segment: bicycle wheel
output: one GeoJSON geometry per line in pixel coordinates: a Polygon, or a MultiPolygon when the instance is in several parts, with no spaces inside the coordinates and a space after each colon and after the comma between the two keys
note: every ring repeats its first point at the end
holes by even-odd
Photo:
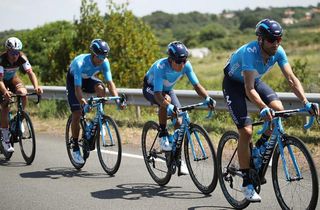
{"type": "Polygon", "coordinates": [[[98,128],[97,130],[98,134],[96,135],[97,145],[97,151],[100,163],[102,167],[107,174],[111,175],[115,174],[118,170],[120,166],[122,153],[121,140],[117,125],[113,119],[111,117],[107,116],[103,116],[102,121],[102,129],[98,128]]]}
{"type": "MultiPolygon", "coordinates": [[[[76,163],[74,160],[72,155],[74,144],[73,140],[71,138],[72,135],[71,128],[72,115],[70,115],[67,122],[66,126],[65,137],[67,153],[72,165],[77,169],[79,170],[80,169],[85,165],[86,160],[84,157],[84,163],[82,164],[76,163]]],[[[83,136],[84,130],[83,126],[85,122],[81,117],[80,122],[80,131],[79,136],[83,136]]],[[[80,148],[80,152],[83,158],[83,138],[79,139],[78,144],[80,148]]]]}
{"type": "Polygon", "coordinates": [[[280,155],[279,146],[276,147],[272,161],[272,177],[274,190],[276,194],[277,199],[282,209],[315,209],[317,205],[319,187],[318,182],[318,178],[315,165],[311,156],[308,150],[302,141],[296,137],[284,135],[283,138],[284,155],[288,172],[291,180],[287,180],[286,176],[284,172],[284,165],[280,155]],[[297,165],[300,171],[302,177],[300,179],[298,176],[294,165],[289,153],[290,148],[291,149],[296,160],[297,165]]]}
{"type": "Polygon", "coordinates": [[[188,138],[186,134],[185,138],[184,147],[184,151],[186,162],[187,167],[189,171],[191,177],[193,181],[196,186],[202,193],[207,194],[212,193],[216,186],[218,178],[217,173],[217,161],[216,154],[209,136],[205,129],[200,126],[196,124],[190,124],[190,138],[188,138]]]}
{"type": "Polygon", "coordinates": [[[18,135],[20,148],[21,148],[21,152],[23,157],[26,162],[27,165],[30,165],[33,161],[35,157],[36,149],[36,142],[34,130],[32,122],[30,117],[27,113],[23,111],[22,114],[20,128],[18,129],[21,133],[18,135]]]}
{"type": "Polygon", "coordinates": [[[224,195],[227,200],[234,208],[241,209],[245,208],[251,203],[246,199],[241,191],[242,182],[243,180],[239,171],[240,166],[239,165],[237,150],[237,146],[239,137],[238,133],[234,131],[228,131],[224,133],[219,142],[217,153],[218,165],[218,175],[220,186],[224,195]]]}
{"type": "Polygon", "coordinates": [[[144,125],[143,129],[141,142],[142,146],[142,151],[145,163],[148,171],[154,181],[161,186],[163,186],[167,184],[170,180],[172,175],[168,169],[166,162],[166,159],[165,152],[162,152],[160,148],[160,143],[157,139],[158,135],[159,126],[156,122],[152,121],[149,121],[144,125]]]}

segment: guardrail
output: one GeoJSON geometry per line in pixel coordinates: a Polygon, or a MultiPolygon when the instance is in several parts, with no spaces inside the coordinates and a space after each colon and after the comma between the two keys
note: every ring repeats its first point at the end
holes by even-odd
{"type": "MultiPolygon", "coordinates": [[[[133,105],[138,107],[141,106],[150,106],[150,103],[144,98],[142,93],[142,89],[132,89],[118,88],[118,93],[125,93],[127,96],[129,105],[133,105]]],[[[66,93],[66,88],[63,86],[43,86],[43,90],[44,92],[42,98],[47,99],[67,100],[66,93]]],[[[202,99],[198,96],[194,90],[175,90],[175,94],[176,93],[182,105],[192,104],[193,103],[200,102],[202,99]]],[[[293,93],[281,92],[277,92],[278,95],[283,104],[286,109],[291,109],[301,107],[301,103],[297,97],[293,93]]],[[[222,91],[208,91],[209,95],[217,101],[216,110],[226,110],[227,108],[224,100],[222,91]]],[[[320,93],[305,93],[309,101],[314,102],[320,103],[320,93]]],[[[258,111],[257,107],[253,103],[248,102],[247,104],[249,112],[254,112],[258,111]]],[[[27,86],[28,91],[34,90],[32,86],[27,86]]]]}

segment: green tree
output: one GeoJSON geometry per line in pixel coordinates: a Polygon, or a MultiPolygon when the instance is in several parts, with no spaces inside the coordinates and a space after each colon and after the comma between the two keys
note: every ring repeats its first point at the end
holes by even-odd
{"type": "Polygon", "coordinates": [[[109,10],[103,38],[108,42],[111,49],[110,52],[110,60],[113,78],[118,86],[123,87],[134,88],[141,87],[144,75],[159,54],[159,50],[157,41],[149,26],[144,23],[141,19],[136,18],[131,11],[127,10],[127,4],[117,5],[112,1],[109,1],[109,10]]]}
{"type": "Polygon", "coordinates": [[[88,52],[90,43],[93,39],[97,38],[102,36],[104,29],[104,20],[102,16],[101,17],[100,12],[98,8],[97,3],[92,0],[81,0],[80,16],[80,20],[79,21],[75,21],[75,27],[76,35],[74,41],[74,48],[75,52],[72,54],[74,55],[85,52],[88,52]]]}

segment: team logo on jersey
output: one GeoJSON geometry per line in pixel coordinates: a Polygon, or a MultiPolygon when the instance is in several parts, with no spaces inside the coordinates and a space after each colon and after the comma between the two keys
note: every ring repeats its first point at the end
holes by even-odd
{"type": "Polygon", "coordinates": [[[251,48],[249,47],[248,46],[247,51],[250,53],[257,53],[257,48],[255,46],[251,48]]]}

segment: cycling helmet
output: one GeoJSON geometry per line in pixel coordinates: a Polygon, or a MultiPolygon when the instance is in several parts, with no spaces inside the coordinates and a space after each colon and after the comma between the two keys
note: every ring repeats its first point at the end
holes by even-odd
{"type": "Polygon", "coordinates": [[[5,43],[5,48],[8,50],[14,50],[21,51],[22,49],[22,43],[18,38],[14,37],[11,37],[7,39],[5,43]]]}
{"type": "Polygon", "coordinates": [[[175,42],[171,42],[168,46],[167,51],[168,56],[175,61],[177,61],[186,60],[188,56],[188,50],[184,44],[182,42],[178,41],[173,41],[175,42]]]}
{"type": "Polygon", "coordinates": [[[255,31],[257,36],[262,36],[260,37],[265,38],[271,40],[275,40],[281,37],[282,37],[283,31],[283,30],[281,26],[277,21],[270,19],[264,19],[260,21],[259,21],[257,25],[256,24],[256,29],[255,31]]]}
{"type": "Polygon", "coordinates": [[[107,56],[110,50],[109,46],[108,46],[107,42],[104,41],[100,39],[96,39],[92,40],[92,41],[90,45],[90,49],[92,53],[98,56],[100,55],[107,56]]]}

